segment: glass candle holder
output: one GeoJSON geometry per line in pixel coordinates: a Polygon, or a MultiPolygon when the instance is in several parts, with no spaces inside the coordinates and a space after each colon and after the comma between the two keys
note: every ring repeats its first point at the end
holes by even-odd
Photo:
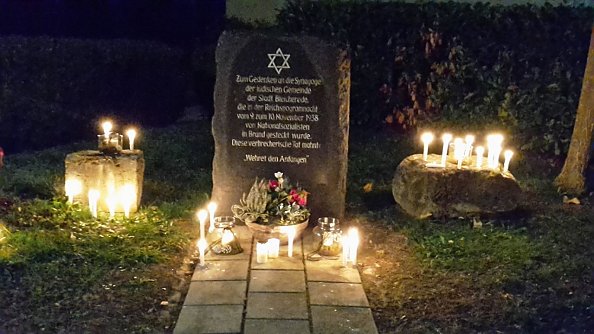
{"type": "Polygon", "coordinates": [[[323,217],[318,219],[318,225],[313,230],[315,242],[318,244],[318,254],[325,256],[337,256],[341,253],[342,247],[341,242],[342,236],[342,232],[339,226],[339,221],[337,218],[329,217],[323,217]]]}
{"type": "Polygon", "coordinates": [[[219,239],[212,243],[212,250],[214,254],[221,255],[235,255],[243,252],[239,239],[233,230],[233,228],[235,225],[235,218],[231,216],[223,216],[219,217],[214,217],[214,226],[219,239]]]}
{"type": "Polygon", "coordinates": [[[123,143],[123,136],[117,133],[107,133],[109,134],[98,135],[98,148],[100,152],[107,153],[117,153],[122,151],[123,143]]]}

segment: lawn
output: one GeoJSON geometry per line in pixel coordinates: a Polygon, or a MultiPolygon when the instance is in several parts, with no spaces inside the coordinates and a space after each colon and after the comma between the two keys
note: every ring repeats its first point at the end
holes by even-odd
{"type": "MultiPolygon", "coordinates": [[[[582,205],[564,205],[550,183],[558,167],[544,159],[522,157],[512,170],[529,196],[521,211],[502,217],[479,217],[483,227],[474,227],[470,220],[415,221],[398,212],[391,195],[391,180],[396,165],[406,156],[418,150],[411,139],[379,134],[361,141],[354,135],[350,145],[347,218],[344,223],[361,226],[364,237],[359,263],[363,281],[380,333],[401,332],[585,332],[594,327],[594,262],[594,212],[590,198],[582,198],[582,205]]],[[[63,160],[67,153],[94,145],[90,142],[8,156],[0,177],[0,332],[170,332],[178,315],[189,277],[196,225],[190,220],[195,209],[207,202],[211,186],[211,166],[213,147],[208,121],[147,130],[137,143],[145,151],[146,169],[142,211],[132,219],[111,221],[93,219],[85,208],[67,205],[63,193],[63,160]]]]}

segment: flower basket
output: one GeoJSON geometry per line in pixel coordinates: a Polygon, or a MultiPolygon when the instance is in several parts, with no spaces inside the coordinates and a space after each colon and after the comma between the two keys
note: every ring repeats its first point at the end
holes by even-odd
{"type": "Polygon", "coordinates": [[[295,239],[298,239],[302,234],[304,230],[308,227],[309,219],[294,224],[288,225],[264,225],[256,222],[250,221],[246,221],[244,222],[248,228],[253,234],[260,233],[275,235],[279,238],[281,245],[286,245],[288,242],[288,235],[284,231],[283,227],[288,226],[295,228],[295,239]]]}

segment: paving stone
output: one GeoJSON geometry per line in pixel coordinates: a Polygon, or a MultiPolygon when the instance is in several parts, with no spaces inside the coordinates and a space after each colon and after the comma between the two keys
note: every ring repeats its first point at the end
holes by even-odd
{"type": "Polygon", "coordinates": [[[280,334],[278,333],[287,334],[310,334],[309,321],[307,320],[290,320],[268,319],[246,319],[245,323],[244,334],[280,334]]]}
{"type": "Polygon", "coordinates": [[[211,333],[240,333],[243,313],[243,305],[210,305],[206,306],[183,306],[173,334],[188,334],[211,333]]]}
{"type": "Polygon", "coordinates": [[[304,269],[303,258],[301,254],[298,255],[294,254],[294,256],[290,258],[282,255],[277,258],[269,258],[267,262],[260,264],[256,262],[256,255],[252,257],[251,270],[269,269],[290,270],[298,270],[303,271],[304,269]]]}
{"type": "Polygon", "coordinates": [[[308,311],[305,293],[249,293],[248,297],[246,318],[259,318],[282,319],[308,319],[308,311]]]}
{"type": "Polygon", "coordinates": [[[347,268],[342,266],[342,261],[338,260],[331,260],[323,259],[319,261],[305,261],[307,280],[309,281],[332,282],[361,283],[360,275],[357,269],[352,267],[347,268]]]}
{"type": "Polygon", "coordinates": [[[361,284],[343,283],[308,282],[310,301],[311,305],[324,305],[347,306],[369,306],[368,300],[361,284]]]}
{"type": "Polygon", "coordinates": [[[207,261],[207,268],[203,269],[198,266],[197,265],[192,278],[192,281],[207,280],[247,280],[248,268],[248,261],[242,260],[244,261],[207,261]]]}
{"type": "Polygon", "coordinates": [[[305,292],[305,276],[303,271],[279,270],[253,270],[251,273],[251,279],[249,287],[249,292],[305,292]]]}
{"type": "Polygon", "coordinates": [[[188,292],[185,300],[184,305],[209,305],[232,304],[244,304],[245,300],[247,285],[247,281],[195,281],[190,284],[188,292]]]}
{"type": "Polygon", "coordinates": [[[322,306],[311,306],[313,330],[313,334],[344,334],[357,333],[374,334],[378,333],[370,308],[350,307],[322,306]]]}

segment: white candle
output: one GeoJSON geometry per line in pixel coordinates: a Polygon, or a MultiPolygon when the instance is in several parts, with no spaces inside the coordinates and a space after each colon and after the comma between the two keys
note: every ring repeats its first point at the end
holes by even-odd
{"type": "Polygon", "coordinates": [[[434,138],[433,134],[430,132],[426,132],[422,134],[421,139],[424,145],[423,152],[423,160],[426,161],[427,161],[428,153],[428,149],[429,145],[432,141],[434,138]]]}
{"type": "Polygon", "coordinates": [[[452,138],[452,135],[448,133],[446,133],[442,135],[443,146],[442,149],[441,163],[442,167],[445,167],[446,165],[446,161],[448,152],[449,144],[452,138]]]}
{"type": "Polygon", "coordinates": [[[358,232],[356,228],[351,228],[349,231],[349,261],[352,262],[355,267],[357,264],[357,254],[359,242],[359,237],[358,232]]]}
{"type": "Polygon", "coordinates": [[[465,150],[464,157],[470,157],[472,154],[472,144],[474,143],[475,137],[472,135],[466,135],[465,138],[465,150]]]}
{"type": "Polygon", "coordinates": [[[65,181],[65,192],[68,198],[68,202],[72,205],[74,201],[74,197],[78,195],[82,192],[82,184],[79,180],[75,179],[69,179],[65,181]]]}
{"type": "Polygon", "coordinates": [[[124,216],[129,219],[131,208],[136,199],[136,191],[134,185],[130,184],[127,184],[120,188],[119,195],[121,204],[122,203],[124,211],[124,216]]]}
{"type": "Polygon", "coordinates": [[[505,157],[504,163],[503,172],[508,172],[511,159],[513,155],[513,151],[509,150],[506,150],[504,153],[504,159],[505,157]]]}
{"type": "Polygon", "coordinates": [[[210,233],[214,232],[215,226],[214,227],[215,213],[217,208],[217,204],[214,202],[210,202],[207,207],[209,214],[209,228],[208,232],[210,233]]]}
{"type": "Polygon", "coordinates": [[[111,121],[104,121],[102,124],[102,128],[104,132],[105,137],[109,137],[109,133],[110,134],[113,127],[113,125],[111,121]]]}
{"type": "Polygon", "coordinates": [[[487,136],[488,146],[488,167],[493,169],[499,167],[499,156],[501,152],[501,147],[503,140],[503,136],[500,134],[495,134],[487,136]]]}
{"type": "Polygon", "coordinates": [[[222,235],[221,239],[221,243],[222,245],[226,245],[230,243],[235,239],[234,235],[232,231],[228,229],[224,229],[222,235]]]}
{"type": "Polygon", "coordinates": [[[342,263],[343,267],[347,267],[348,265],[349,257],[350,243],[349,236],[346,234],[342,236],[342,263]]]}
{"type": "Polygon", "coordinates": [[[116,196],[112,193],[111,192],[105,200],[108,207],[109,213],[109,217],[110,219],[114,219],[115,218],[115,214],[117,201],[116,196]]]}
{"type": "Polygon", "coordinates": [[[201,237],[198,241],[199,258],[200,266],[203,267],[206,265],[205,260],[205,253],[207,246],[207,240],[201,237]]]}
{"type": "Polygon", "coordinates": [[[257,242],[256,247],[256,262],[260,264],[265,263],[267,262],[268,256],[268,243],[263,243],[257,242]]]}
{"type": "Polygon", "coordinates": [[[478,146],[476,149],[477,160],[476,161],[476,167],[480,169],[482,166],[484,150],[484,147],[482,146],[478,146]]]}
{"type": "Polygon", "coordinates": [[[205,238],[206,237],[205,230],[205,225],[208,214],[206,210],[199,210],[197,214],[200,226],[200,236],[201,238],[205,238]]]}
{"type": "Polygon", "coordinates": [[[136,135],[136,130],[132,128],[132,129],[127,130],[126,134],[128,138],[129,142],[129,148],[130,150],[134,150],[134,142],[136,135]]]}
{"type": "Polygon", "coordinates": [[[499,166],[499,162],[501,151],[502,151],[503,135],[498,134],[496,135],[495,136],[495,150],[493,158],[494,159],[493,164],[493,168],[498,168],[499,166]]]}
{"type": "Polygon", "coordinates": [[[454,141],[454,157],[457,161],[457,168],[460,169],[462,165],[462,161],[465,159],[466,146],[462,138],[456,138],[454,141]]]}
{"type": "Polygon", "coordinates": [[[97,204],[100,197],[100,193],[98,190],[94,189],[90,189],[88,192],[88,196],[89,208],[93,217],[97,219],[97,213],[98,209],[97,204]]]}
{"type": "Polygon", "coordinates": [[[277,238],[272,238],[267,241],[268,247],[268,257],[273,258],[279,258],[280,240],[277,238]]]}

